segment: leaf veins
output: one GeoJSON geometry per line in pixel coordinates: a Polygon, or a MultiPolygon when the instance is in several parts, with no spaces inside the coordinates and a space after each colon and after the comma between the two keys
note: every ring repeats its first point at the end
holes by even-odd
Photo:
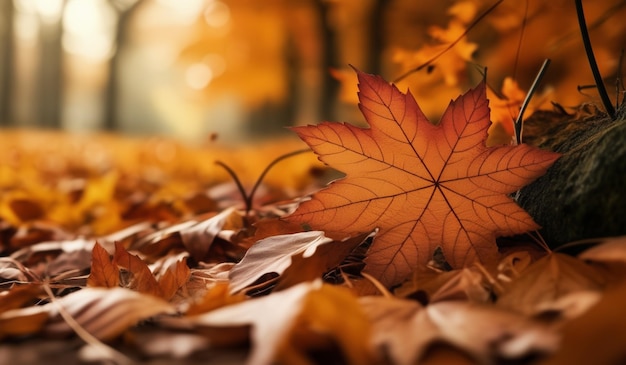
{"type": "Polygon", "coordinates": [[[542,175],[560,155],[525,145],[489,147],[485,146],[490,120],[484,82],[449,104],[438,125],[434,125],[425,117],[411,93],[403,93],[382,78],[357,71],[359,82],[359,107],[371,128],[361,128],[347,124],[326,122],[316,126],[295,127],[295,131],[314,151],[324,163],[345,173],[346,177],[318,192],[305,202],[287,219],[293,222],[306,223],[314,229],[353,235],[379,230],[366,260],[366,270],[387,285],[394,285],[405,279],[417,266],[428,263],[436,247],[441,246],[448,261],[454,267],[466,266],[475,261],[492,262],[498,256],[494,237],[522,233],[540,227],[508,195],[542,175]]]}

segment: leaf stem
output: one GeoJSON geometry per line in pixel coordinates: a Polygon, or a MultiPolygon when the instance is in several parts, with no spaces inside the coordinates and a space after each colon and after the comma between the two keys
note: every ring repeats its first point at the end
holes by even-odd
{"type": "Polygon", "coordinates": [[[615,109],[611,102],[604,84],[596,62],[586,24],[582,2],[582,0],[574,0],[575,2],[579,26],[585,50],[589,63],[600,97],[608,115],[614,121],[616,117],[615,109]]]}
{"type": "Polygon", "coordinates": [[[522,144],[523,120],[523,116],[527,107],[529,104],[531,99],[542,79],[550,63],[550,59],[545,59],[529,90],[527,94],[514,124],[515,130],[516,141],[517,145],[522,144]]]}

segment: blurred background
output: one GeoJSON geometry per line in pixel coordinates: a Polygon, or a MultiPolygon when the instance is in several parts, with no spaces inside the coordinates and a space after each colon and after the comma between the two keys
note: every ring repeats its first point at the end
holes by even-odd
{"type": "MultiPolygon", "coordinates": [[[[0,125],[4,127],[48,128],[79,132],[111,131],[131,135],[159,135],[172,137],[191,143],[203,143],[218,138],[224,141],[243,141],[287,132],[285,126],[315,123],[324,120],[362,122],[356,107],[356,78],[348,65],[392,80],[438,55],[461,36],[459,42],[428,66],[397,83],[403,92],[409,86],[426,114],[436,119],[450,100],[481,80],[481,71],[487,66],[492,109],[504,108],[493,116],[499,122],[509,124],[545,57],[554,60],[533,107],[549,107],[552,100],[573,111],[579,104],[597,101],[592,79],[581,42],[573,1],[498,1],[475,0],[430,2],[407,0],[0,0],[0,125]],[[466,30],[495,3],[495,7],[463,37],[466,30]]],[[[621,97],[621,60],[626,43],[625,0],[586,1],[585,10],[600,70],[615,98],[621,97]]]]}

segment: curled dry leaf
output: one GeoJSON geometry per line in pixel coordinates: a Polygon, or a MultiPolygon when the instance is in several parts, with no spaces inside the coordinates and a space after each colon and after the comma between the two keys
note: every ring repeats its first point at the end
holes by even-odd
{"type": "MultiPolygon", "coordinates": [[[[163,318],[160,323],[170,327],[187,329],[200,328],[233,328],[250,325],[250,337],[253,345],[247,364],[293,363],[305,358],[300,345],[307,346],[306,339],[321,335],[330,339],[337,344],[350,364],[370,364],[372,359],[367,340],[369,333],[369,325],[361,312],[356,299],[347,289],[330,286],[317,281],[299,284],[282,291],[275,292],[268,296],[252,299],[198,315],[180,318],[163,318]]],[[[220,337],[221,330],[214,335],[220,337]]]]}
{"type": "Polygon", "coordinates": [[[235,217],[242,219],[237,214],[235,209],[231,207],[208,219],[199,222],[180,231],[182,241],[189,252],[192,258],[198,261],[204,259],[216,237],[220,234],[224,225],[235,217]]]}
{"type": "Polygon", "coordinates": [[[591,248],[581,253],[578,257],[584,260],[602,262],[619,262],[626,263],[626,236],[619,237],[615,237],[607,239],[600,244],[591,248]]]}
{"type": "Polygon", "coordinates": [[[410,297],[418,300],[423,304],[447,300],[467,300],[475,302],[487,302],[490,297],[491,289],[487,283],[482,272],[474,267],[444,272],[438,272],[425,268],[417,270],[412,277],[395,290],[394,294],[399,297],[404,298],[410,297]]]}
{"type": "MultiPolygon", "coordinates": [[[[241,261],[232,268],[229,275],[231,290],[233,292],[238,292],[254,282],[264,274],[275,272],[280,275],[292,265],[293,257],[300,254],[304,259],[315,255],[319,247],[334,242],[331,238],[326,237],[322,231],[312,231],[284,235],[272,236],[259,241],[251,247],[241,261]]],[[[335,260],[338,265],[343,258],[341,254],[346,255],[350,252],[350,247],[346,250],[338,251],[326,257],[335,260]]],[[[357,246],[360,242],[349,241],[349,245],[357,246]]],[[[323,271],[318,274],[323,274],[323,271]]]]}
{"type": "Polygon", "coordinates": [[[498,256],[495,240],[497,236],[511,235],[537,229],[538,225],[508,195],[542,175],[560,155],[525,145],[488,147],[485,143],[490,122],[484,83],[453,101],[443,115],[439,124],[435,125],[428,121],[410,93],[405,94],[379,77],[357,72],[359,80],[359,106],[370,126],[366,129],[339,123],[323,123],[317,126],[295,127],[295,131],[310,146],[323,162],[345,173],[346,177],[315,194],[286,219],[308,225],[315,229],[351,235],[379,230],[366,258],[366,270],[386,285],[398,284],[405,279],[419,266],[427,263],[437,247],[441,246],[445,257],[452,266],[458,268],[477,260],[494,267],[498,256]]]}
{"type": "Polygon", "coordinates": [[[373,323],[373,342],[381,349],[385,349],[395,364],[415,364],[422,358],[429,346],[439,341],[450,344],[468,353],[479,363],[491,363],[498,358],[514,360],[537,353],[553,352],[557,345],[557,336],[546,327],[517,314],[490,306],[473,304],[460,301],[441,302],[423,307],[417,302],[393,298],[373,297],[362,297],[359,302],[373,323]]]}
{"type": "Polygon", "coordinates": [[[543,308],[549,307],[552,302],[570,293],[581,291],[601,291],[604,287],[607,280],[603,272],[573,257],[558,253],[552,253],[533,263],[505,288],[503,293],[497,300],[498,306],[516,310],[529,315],[535,314],[543,308]]]}
{"type": "Polygon", "coordinates": [[[49,303],[44,305],[10,310],[0,314],[0,326],[5,334],[10,329],[9,335],[32,334],[42,331],[51,336],[69,336],[74,330],[62,318],[59,313],[58,304],[82,327],[92,335],[101,340],[109,340],[115,338],[132,326],[143,320],[159,314],[168,313],[173,314],[174,310],[171,305],[160,299],[123,288],[85,288],[58,299],[56,303],[49,303]],[[15,328],[19,328],[21,333],[15,333],[15,328]]]}
{"type": "Polygon", "coordinates": [[[247,362],[249,364],[269,364],[273,361],[300,311],[305,295],[320,284],[304,283],[283,291],[277,292],[271,295],[250,300],[217,309],[203,314],[181,318],[164,318],[160,321],[165,326],[184,329],[192,329],[202,327],[232,327],[251,326],[250,335],[253,347],[247,362]]]}
{"type": "Polygon", "coordinates": [[[624,303],[626,303],[626,282],[621,285],[608,289],[595,305],[578,317],[565,324],[562,330],[562,336],[561,345],[556,353],[551,357],[540,363],[542,365],[578,364],[626,364],[626,348],[623,343],[626,336],[626,317],[624,313],[624,303]]]}

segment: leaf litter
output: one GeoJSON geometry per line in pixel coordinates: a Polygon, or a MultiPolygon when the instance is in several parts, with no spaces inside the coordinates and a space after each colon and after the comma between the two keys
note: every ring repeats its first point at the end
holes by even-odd
{"type": "MultiPolygon", "coordinates": [[[[323,161],[347,175],[314,193],[323,182],[308,173],[321,168],[309,155],[298,186],[285,183],[258,189],[263,198],[214,195],[210,182],[190,187],[174,179],[181,171],[163,166],[159,184],[119,168],[101,178],[82,178],[74,189],[49,190],[36,196],[52,195],[40,201],[13,192],[2,205],[12,213],[0,219],[0,341],[14,347],[2,353],[15,360],[16,345],[27,348],[38,340],[78,337],[88,345],[75,354],[77,361],[109,361],[121,363],[143,359],[216,359],[223,350],[242,355],[231,358],[251,364],[307,364],[320,363],[381,364],[445,363],[454,357],[468,363],[619,363],[624,360],[621,306],[624,300],[624,238],[611,238],[576,257],[542,250],[527,235],[505,245],[499,237],[520,234],[539,228],[509,195],[542,174],[559,155],[525,146],[486,146],[489,112],[484,83],[452,102],[438,125],[425,119],[413,97],[378,77],[359,73],[361,108],[370,125],[369,130],[331,122],[295,129],[323,161]],[[194,193],[167,196],[168,183],[170,189],[194,193]],[[47,211],[51,199],[57,202],[54,212],[47,211]]],[[[57,178],[67,182],[72,179],[70,171],[62,171],[57,178]]]]}

